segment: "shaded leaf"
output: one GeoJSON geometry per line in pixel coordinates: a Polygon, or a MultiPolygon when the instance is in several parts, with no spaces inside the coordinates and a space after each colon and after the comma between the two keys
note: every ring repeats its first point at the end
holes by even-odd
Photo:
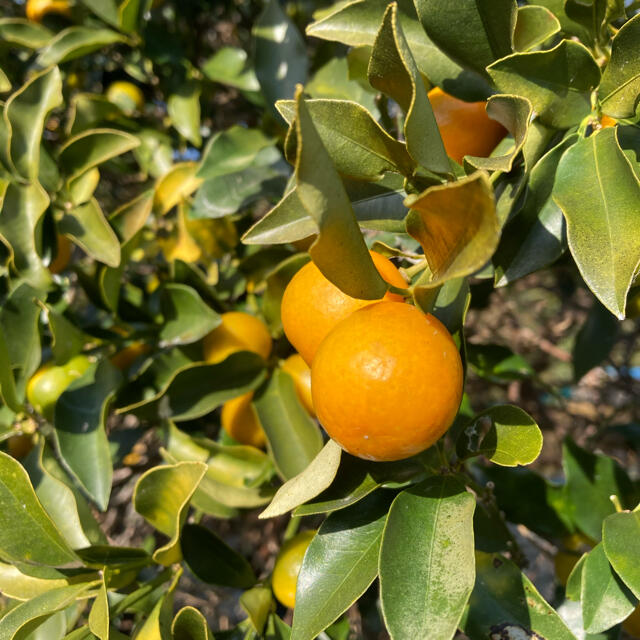
{"type": "Polygon", "coordinates": [[[197,147],[201,145],[202,141],[200,133],[200,100],[201,88],[200,84],[194,81],[190,81],[181,86],[178,90],[170,95],[167,100],[167,109],[173,125],[182,136],[197,147]]]}
{"type": "Polygon", "coordinates": [[[532,5],[518,6],[515,30],[513,35],[514,45],[514,50],[518,52],[524,52],[543,44],[547,39],[560,31],[561,27],[560,23],[552,11],[542,6],[532,5]]]}
{"type": "Polygon", "coordinates": [[[124,36],[112,30],[81,26],[73,26],[58,32],[55,36],[40,52],[36,60],[36,65],[41,68],[47,67],[85,56],[108,45],[126,41],[124,36]]]}
{"type": "Polygon", "coordinates": [[[202,614],[196,609],[190,606],[184,606],[176,615],[172,624],[172,632],[173,640],[214,640],[206,620],[202,614]]]}
{"type": "Polygon", "coordinates": [[[38,23],[21,18],[2,18],[0,21],[0,40],[12,44],[32,49],[38,49],[46,45],[49,40],[54,36],[53,32],[43,25],[38,23]]]}
{"type": "Polygon", "coordinates": [[[577,335],[572,352],[572,360],[575,380],[580,380],[588,371],[602,363],[609,354],[615,343],[618,335],[619,323],[615,317],[595,299],[594,303],[585,321],[577,335]]]}

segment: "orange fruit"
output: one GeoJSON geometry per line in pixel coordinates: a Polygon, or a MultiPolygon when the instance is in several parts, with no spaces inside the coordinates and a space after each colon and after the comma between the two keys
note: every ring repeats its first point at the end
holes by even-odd
{"type": "Polygon", "coordinates": [[[10,437],[7,441],[7,449],[9,454],[16,459],[20,459],[26,457],[32,449],[34,445],[34,439],[32,434],[20,434],[10,437]]]}
{"type": "Polygon", "coordinates": [[[272,588],[275,596],[285,607],[294,608],[295,600],[297,581],[306,551],[316,532],[312,529],[297,534],[283,544],[277,557],[272,576],[272,588]]]}
{"type": "Polygon", "coordinates": [[[61,273],[68,265],[73,249],[73,245],[68,237],[60,234],[57,234],[57,245],[55,258],[50,263],[48,268],[51,274],[56,274],[61,273]]]}
{"type": "Polygon", "coordinates": [[[258,418],[255,410],[252,404],[253,392],[239,396],[228,401],[223,405],[221,416],[221,422],[223,427],[230,436],[239,443],[256,447],[261,448],[266,445],[266,437],[258,418]]]}
{"type": "Polygon", "coordinates": [[[622,624],[622,627],[627,633],[635,638],[640,638],[640,606],[637,606],[631,614],[627,618],[622,624]]]}
{"type": "Polygon", "coordinates": [[[617,120],[606,115],[602,115],[600,119],[600,124],[602,128],[612,127],[616,125],[617,124],[617,120]]]}
{"type": "Polygon", "coordinates": [[[214,363],[220,362],[233,353],[244,350],[255,352],[266,360],[271,353],[272,341],[268,328],[262,320],[244,312],[228,312],[221,315],[222,323],[205,337],[203,343],[204,357],[207,362],[214,363]]]}
{"type": "Polygon", "coordinates": [[[109,86],[106,92],[106,96],[109,101],[115,104],[126,114],[130,114],[136,111],[142,111],[145,104],[144,96],[140,88],[128,81],[116,81],[109,86]]]}
{"type": "Polygon", "coordinates": [[[566,587],[568,579],[573,569],[584,552],[588,551],[592,546],[588,538],[580,533],[575,533],[563,538],[559,551],[554,556],[554,563],[556,576],[561,584],[566,587]]]}
{"type": "Polygon", "coordinates": [[[286,372],[292,377],[298,398],[307,411],[311,416],[315,417],[311,392],[311,370],[302,357],[297,353],[288,357],[282,364],[282,370],[286,372]]]}
{"type": "MultiPolygon", "coordinates": [[[[358,309],[376,302],[376,300],[362,300],[350,297],[328,280],[313,262],[309,262],[296,273],[287,286],[282,299],[281,316],[284,331],[288,339],[306,362],[310,365],[321,342],[334,326],[358,309]]],[[[372,250],[370,253],[376,268],[385,281],[396,287],[404,288],[408,285],[402,275],[391,261],[372,250]]],[[[388,291],[382,299],[402,302],[403,297],[388,291]]]]}
{"type": "Polygon", "coordinates": [[[406,458],[427,449],[441,437],[455,418],[462,397],[463,371],[460,355],[450,334],[440,321],[408,304],[384,301],[356,311],[332,330],[320,346],[312,366],[312,398],[318,419],[329,435],[348,453],[368,460],[388,461],[406,458]]]}
{"type": "Polygon", "coordinates": [[[45,15],[51,13],[67,16],[71,15],[69,0],[27,0],[26,7],[25,6],[27,20],[28,19],[35,22],[41,22],[45,15]]]}
{"type": "Polygon", "coordinates": [[[112,364],[122,371],[127,371],[137,359],[150,351],[150,346],[140,341],[136,341],[125,347],[110,358],[112,364]]]}
{"type": "Polygon", "coordinates": [[[440,88],[436,87],[429,91],[428,96],[438,125],[445,149],[449,157],[461,164],[465,155],[488,156],[507,133],[506,129],[499,123],[488,116],[486,112],[486,102],[466,102],[458,99],[444,92],[440,88]]]}

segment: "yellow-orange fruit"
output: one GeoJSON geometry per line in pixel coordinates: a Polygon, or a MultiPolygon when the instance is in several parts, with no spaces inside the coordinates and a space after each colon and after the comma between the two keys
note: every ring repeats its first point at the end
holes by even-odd
{"type": "Polygon", "coordinates": [[[292,377],[298,397],[305,408],[311,416],[315,417],[315,412],[313,408],[313,404],[311,390],[311,370],[302,357],[298,354],[293,354],[286,359],[282,365],[282,369],[292,377]]]}
{"type": "Polygon", "coordinates": [[[204,358],[207,362],[214,363],[220,362],[233,353],[244,350],[255,352],[266,360],[271,353],[272,341],[268,328],[262,320],[244,312],[228,312],[221,315],[222,323],[205,337],[203,341],[204,358]]]}
{"type": "Polygon", "coordinates": [[[52,13],[67,16],[71,15],[69,0],[27,0],[25,10],[27,19],[36,22],[41,22],[45,15],[52,13]]]}
{"type": "Polygon", "coordinates": [[[7,450],[10,455],[17,459],[21,459],[27,456],[34,446],[34,437],[30,434],[19,434],[9,438],[7,442],[7,450]]]}
{"type": "Polygon", "coordinates": [[[223,427],[231,437],[239,443],[256,447],[261,448],[266,445],[266,437],[252,404],[253,392],[239,396],[228,401],[223,405],[221,416],[221,422],[223,427]]]}
{"type": "Polygon", "coordinates": [[[51,274],[57,274],[63,271],[67,266],[71,257],[73,246],[68,237],[58,234],[57,237],[57,246],[55,258],[50,263],[48,268],[51,274]]]}
{"type": "Polygon", "coordinates": [[[116,81],[109,86],[106,92],[107,99],[117,105],[124,113],[129,114],[137,110],[141,112],[144,107],[145,101],[144,96],[139,87],[128,81],[116,81]]]}
{"type": "Polygon", "coordinates": [[[616,125],[618,121],[611,117],[606,115],[602,115],[600,119],[600,124],[602,128],[612,127],[616,125]]]}
{"type": "Polygon", "coordinates": [[[462,397],[463,369],[459,353],[449,333],[440,321],[410,305],[393,302],[380,302],[356,311],[334,328],[325,339],[317,353],[312,366],[312,398],[318,419],[329,435],[348,453],[368,460],[383,461],[402,459],[418,453],[434,444],[445,432],[455,417],[462,397]]]}
{"type": "Polygon", "coordinates": [[[488,156],[507,133],[506,129],[498,122],[489,118],[486,112],[486,102],[466,102],[458,99],[444,92],[440,88],[436,87],[429,91],[428,95],[447,154],[457,162],[461,164],[465,155],[488,156]]]}
{"type": "Polygon", "coordinates": [[[272,577],[272,588],[275,596],[286,607],[293,608],[295,604],[295,599],[298,576],[300,572],[305,553],[315,534],[314,530],[299,533],[283,544],[276,560],[272,577]]]}
{"type": "Polygon", "coordinates": [[[151,348],[150,346],[140,341],[136,341],[125,347],[110,358],[112,364],[122,371],[129,369],[134,362],[141,356],[149,352],[151,348]]]}
{"type": "MultiPolygon", "coordinates": [[[[287,286],[283,296],[281,308],[281,319],[286,336],[305,361],[310,365],[320,344],[327,334],[342,320],[358,309],[376,302],[376,300],[362,300],[350,297],[329,281],[313,262],[309,262],[296,273],[287,286]]],[[[376,252],[371,251],[371,256],[376,268],[385,281],[394,286],[403,288],[408,285],[402,275],[391,261],[376,252]]],[[[403,297],[387,291],[383,299],[401,302],[403,297]]]]}

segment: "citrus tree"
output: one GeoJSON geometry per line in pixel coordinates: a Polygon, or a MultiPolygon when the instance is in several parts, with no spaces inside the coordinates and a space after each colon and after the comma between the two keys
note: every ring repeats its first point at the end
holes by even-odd
{"type": "MultiPolygon", "coordinates": [[[[581,327],[575,327],[569,378],[576,382],[602,363],[614,366],[619,386],[637,394],[633,374],[638,352],[636,315],[640,315],[640,6],[620,0],[492,0],[352,0],[337,3],[114,0],[27,0],[25,6],[4,1],[0,29],[0,285],[0,639],[207,639],[490,638],[593,639],[640,633],[640,530],[637,401],[608,416],[589,439],[551,438],[561,477],[526,468],[543,450],[543,404],[566,410],[566,391],[497,337],[467,342],[468,311],[481,309],[494,289],[509,301],[536,273],[555,278],[590,307],[581,327]],[[241,606],[230,625],[187,604],[190,593],[231,593],[241,606]],[[249,554],[230,530],[271,536],[270,552],[249,554]],[[535,583],[535,556],[555,558],[554,590],[535,583]],[[526,382],[539,400],[523,409],[504,390],[526,382]],[[617,433],[624,445],[615,458],[598,449],[602,430],[617,433]]],[[[541,350],[566,353],[538,336],[541,350]]]]}

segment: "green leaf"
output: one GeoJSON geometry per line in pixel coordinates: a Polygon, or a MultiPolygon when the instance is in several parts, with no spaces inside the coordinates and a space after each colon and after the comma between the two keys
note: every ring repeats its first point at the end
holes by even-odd
{"type": "MultiPolygon", "coordinates": [[[[375,180],[381,178],[386,171],[396,171],[406,175],[411,175],[414,164],[404,144],[388,135],[365,108],[355,102],[343,100],[314,99],[305,101],[317,132],[338,173],[353,179],[364,180],[375,180]]],[[[286,121],[291,124],[295,117],[295,101],[281,100],[275,105],[286,121]]]]}
{"type": "Polygon", "coordinates": [[[533,374],[533,370],[527,361],[517,354],[515,354],[507,347],[492,344],[484,345],[469,343],[467,347],[467,360],[479,376],[497,381],[525,379],[533,374]]]}
{"type": "Polygon", "coordinates": [[[552,193],[557,167],[562,155],[576,140],[576,136],[570,136],[547,152],[532,168],[527,185],[527,191],[523,207],[504,227],[500,243],[493,257],[496,286],[504,286],[515,280],[555,262],[564,252],[566,244],[566,226],[562,211],[552,198],[552,193]]]}
{"type": "Polygon", "coordinates": [[[161,304],[163,316],[163,323],[159,333],[161,341],[161,346],[188,344],[199,340],[221,324],[221,317],[207,305],[193,288],[177,283],[168,283],[162,290],[161,304]]]}
{"type": "Polygon", "coordinates": [[[499,405],[490,408],[476,416],[461,433],[458,440],[458,455],[462,458],[468,455],[484,455],[497,465],[512,467],[529,464],[535,460],[541,452],[543,439],[541,431],[535,421],[524,410],[512,405],[499,405]]]}
{"type": "Polygon", "coordinates": [[[470,176],[447,184],[430,187],[421,194],[408,197],[405,202],[411,209],[406,219],[407,232],[422,245],[431,273],[427,283],[429,287],[472,273],[483,267],[497,246],[500,232],[491,187],[485,173],[478,172],[470,176]]]}
{"type": "Polygon", "coordinates": [[[95,545],[90,547],[77,550],[78,554],[86,566],[101,570],[107,567],[112,570],[123,569],[134,569],[143,567],[148,565],[152,562],[147,552],[142,549],[127,547],[120,547],[113,545],[95,545]]]}
{"type": "Polygon", "coordinates": [[[3,558],[15,562],[32,562],[50,565],[64,565],[77,559],[75,555],[38,500],[25,469],[9,455],[0,452],[0,510],[11,524],[11,526],[0,529],[0,551],[3,558]]]}
{"type": "Polygon", "coordinates": [[[476,168],[491,171],[495,170],[506,172],[511,171],[515,159],[523,147],[526,139],[532,114],[532,106],[529,100],[518,96],[504,95],[494,95],[487,100],[486,110],[489,117],[501,123],[514,138],[513,147],[504,155],[498,155],[487,158],[467,155],[465,161],[476,168]]]}
{"type": "Polygon", "coordinates": [[[353,507],[331,514],[324,522],[307,549],[297,581],[296,598],[292,628],[291,640],[311,640],[349,608],[365,591],[374,580],[378,572],[378,559],[383,529],[387,516],[389,498],[383,494],[373,494],[353,507]]]}
{"type": "Polygon", "coordinates": [[[57,588],[37,596],[26,602],[21,603],[6,613],[0,620],[0,640],[11,640],[29,637],[29,634],[56,612],[65,608],[83,596],[92,585],[91,583],[81,583],[81,584],[57,588]]]}
{"type": "Polygon", "coordinates": [[[126,41],[124,36],[108,29],[96,29],[95,27],[73,26],[57,33],[53,39],[40,51],[35,63],[40,68],[44,68],[82,57],[109,45],[126,41]]]}
{"type": "Polygon", "coordinates": [[[52,348],[55,365],[63,365],[80,352],[87,339],[84,333],[71,321],[62,314],[57,311],[51,306],[43,304],[43,309],[46,313],[52,337],[52,348]]]}
{"type": "Polygon", "coordinates": [[[184,606],[176,615],[172,624],[172,634],[173,640],[214,640],[206,620],[202,614],[196,609],[190,606],[184,606]]]}
{"type": "Polygon", "coordinates": [[[55,435],[59,454],[71,474],[102,511],[106,510],[111,490],[112,469],[110,451],[105,429],[108,404],[115,393],[121,381],[121,374],[107,359],[96,363],[92,363],[85,373],[70,384],[59,398],[55,406],[55,435]]]}
{"type": "Polygon", "coordinates": [[[142,6],[144,4],[143,0],[123,0],[123,1],[118,8],[118,21],[117,26],[119,26],[120,30],[126,33],[130,33],[137,30],[142,6]]]}
{"type": "Polygon", "coordinates": [[[538,634],[541,638],[552,638],[556,640],[577,640],[560,617],[538,592],[533,584],[514,563],[500,555],[476,552],[476,582],[469,601],[469,607],[463,618],[461,628],[470,638],[488,638],[492,633],[497,631],[512,637],[531,637],[532,633],[538,634]]]}
{"type": "Polygon", "coordinates": [[[513,37],[514,43],[514,50],[518,52],[526,52],[542,44],[548,39],[560,31],[561,27],[559,20],[550,10],[543,6],[531,5],[527,5],[518,7],[515,29],[513,37]]]}
{"type": "Polygon", "coordinates": [[[118,107],[104,96],[100,94],[84,93],[77,93],[70,98],[70,110],[69,119],[66,126],[67,133],[71,135],[77,135],[99,123],[117,121],[123,118],[123,114],[118,107]]]}
{"type": "Polygon", "coordinates": [[[615,118],[632,117],[635,113],[640,91],[640,60],[635,53],[640,43],[640,13],[624,24],[616,34],[611,44],[611,57],[605,68],[598,91],[598,95],[604,113],[615,118]]]}
{"type": "Polygon", "coordinates": [[[80,0],[83,5],[104,21],[113,26],[118,27],[119,22],[118,19],[118,8],[115,0],[80,0]]]}
{"type": "Polygon", "coordinates": [[[457,479],[437,476],[399,494],[392,504],[384,531],[380,556],[380,589],[382,609],[386,626],[392,639],[429,637],[435,640],[448,640],[453,637],[474,584],[475,575],[473,526],[474,498],[457,479]]]}
{"type": "Polygon", "coordinates": [[[577,602],[581,600],[582,576],[584,567],[588,554],[584,553],[577,561],[568,577],[565,591],[565,595],[567,599],[577,602]]]}
{"type": "MultiPolygon", "coordinates": [[[[399,21],[417,65],[421,72],[434,84],[446,88],[448,92],[459,98],[470,101],[486,99],[491,92],[490,87],[480,75],[456,63],[429,39],[417,18],[413,2],[401,0],[398,5],[399,13],[399,21]]],[[[388,0],[356,0],[344,3],[337,3],[329,13],[307,27],[307,34],[322,39],[341,42],[353,46],[372,46],[378,33],[383,16],[389,4],[388,0]]]]}
{"type": "Polygon", "coordinates": [[[7,564],[0,562],[0,589],[5,597],[17,600],[28,600],[57,588],[67,586],[73,583],[85,582],[99,578],[97,572],[89,570],[76,571],[72,570],[60,571],[46,566],[18,563],[19,567],[14,564],[7,564]]]}
{"type": "Polygon", "coordinates": [[[118,267],[121,259],[121,253],[120,244],[115,233],[105,218],[104,214],[97,200],[93,198],[86,203],[64,213],[58,224],[58,231],[67,235],[93,258],[111,267],[118,267]]]}
{"type": "Polygon", "coordinates": [[[247,54],[242,48],[226,46],[218,49],[199,69],[212,81],[234,87],[244,91],[254,92],[259,90],[260,86],[253,69],[249,63],[247,54]]]}
{"type": "Polygon", "coordinates": [[[263,586],[257,586],[243,593],[240,598],[240,605],[249,617],[247,621],[251,626],[252,630],[258,633],[243,637],[249,637],[256,640],[261,636],[268,617],[273,609],[273,598],[271,589],[263,586]]]}
{"type": "Polygon", "coordinates": [[[254,404],[261,424],[267,437],[268,445],[278,471],[284,479],[289,479],[301,473],[314,459],[322,449],[323,441],[319,428],[309,415],[298,399],[293,380],[290,375],[279,369],[276,369],[265,387],[254,396],[254,404]]]}
{"type": "Polygon", "coordinates": [[[0,70],[0,93],[2,93],[10,91],[12,87],[11,81],[6,74],[1,68],[0,70]]]}
{"type": "Polygon", "coordinates": [[[576,524],[579,529],[594,540],[600,540],[602,535],[602,521],[609,515],[616,511],[610,496],[616,496],[624,507],[632,498],[633,489],[629,479],[623,470],[613,459],[603,455],[592,454],[579,447],[568,438],[563,445],[563,465],[566,481],[563,491],[566,498],[566,517],[576,524]]]}
{"type": "Polygon", "coordinates": [[[640,511],[624,512],[612,514],[605,519],[603,525],[603,545],[606,556],[616,572],[637,598],[640,598],[640,569],[637,560],[640,549],[640,511]]]}
{"type": "Polygon", "coordinates": [[[618,143],[615,128],[605,128],[578,142],[564,153],[558,167],[552,196],[566,217],[569,248],[585,282],[605,307],[620,319],[624,318],[627,293],[640,264],[640,235],[634,232],[637,224],[637,203],[640,199],[640,181],[618,143]]]}
{"type": "Polygon", "coordinates": [[[62,104],[62,85],[60,71],[55,67],[40,74],[37,74],[7,100],[4,110],[4,118],[10,134],[10,156],[12,164],[20,175],[29,180],[35,180],[38,174],[41,140],[45,124],[50,111],[62,104]]]}
{"type": "MultiPolygon", "coordinates": [[[[424,309],[426,312],[431,313],[441,321],[452,335],[462,330],[471,299],[469,284],[467,278],[455,278],[446,282],[438,288],[437,293],[428,309],[424,309]]],[[[419,289],[414,292],[418,293],[419,289]]]]}
{"type": "Polygon", "coordinates": [[[132,200],[122,205],[111,214],[109,216],[109,222],[115,229],[123,243],[129,242],[145,225],[151,214],[154,194],[153,190],[147,190],[132,200]]]}
{"type": "Polygon", "coordinates": [[[453,5],[446,0],[416,0],[415,4],[418,15],[427,34],[441,50],[464,66],[485,74],[485,67],[494,61],[510,54],[512,49],[517,7],[515,0],[495,0],[491,1],[461,0],[453,5]]]}
{"type": "Polygon", "coordinates": [[[577,335],[572,352],[572,360],[574,371],[574,378],[577,382],[589,371],[603,362],[610,352],[616,342],[618,335],[619,323],[615,317],[595,299],[585,321],[577,335]]]}
{"type": "Polygon", "coordinates": [[[170,95],[167,100],[167,109],[173,125],[182,136],[197,147],[201,145],[202,141],[200,133],[200,95],[202,90],[200,84],[194,81],[190,81],[178,88],[178,90],[170,95]]]}
{"type": "Polygon", "coordinates": [[[580,600],[582,604],[582,612],[584,628],[588,633],[601,633],[621,622],[634,610],[637,600],[616,574],[609,563],[601,542],[591,551],[587,554],[582,571],[582,586],[580,600]]]}
{"type": "Polygon", "coordinates": [[[295,25],[282,10],[278,0],[267,0],[264,9],[255,22],[252,31],[254,43],[254,53],[255,73],[267,104],[272,105],[279,99],[292,97],[297,83],[305,83],[307,76],[307,57],[305,44],[295,25]]]}
{"type": "Polygon", "coordinates": [[[13,370],[8,348],[5,337],[4,332],[0,329],[0,394],[3,402],[8,408],[17,413],[23,411],[23,407],[22,403],[18,398],[13,370]]]}
{"type": "Polygon", "coordinates": [[[180,539],[180,544],[184,558],[184,560],[196,577],[209,584],[244,589],[250,588],[257,582],[250,564],[245,558],[230,547],[218,536],[212,531],[202,526],[195,524],[187,524],[183,527],[180,539]]]}
{"type": "Polygon", "coordinates": [[[319,234],[309,251],[315,264],[326,277],[348,295],[360,299],[377,299],[383,296],[387,287],[374,266],[357,223],[346,192],[314,126],[300,88],[296,97],[297,112],[296,121],[297,143],[298,147],[295,170],[297,181],[297,193],[304,209],[318,225],[319,234]]]}
{"type": "Polygon", "coordinates": [[[100,181],[100,171],[95,167],[67,182],[67,187],[71,202],[76,205],[82,204],[88,201],[93,195],[100,181]]]}
{"type": "Polygon", "coordinates": [[[134,509],[154,527],[169,537],[170,541],[153,553],[153,560],[166,566],[181,560],[180,541],[179,543],[180,532],[187,516],[190,500],[207,470],[206,464],[200,462],[180,462],[174,465],[161,466],[150,469],[142,475],[136,484],[133,496],[134,509]]]}
{"type": "Polygon", "coordinates": [[[404,124],[404,135],[409,155],[419,164],[428,170],[438,173],[449,173],[451,168],[423,82],[406,39],[399,23],[397,4],[391,4],[384,15],[380,29],[376,37],[369,63],[368,76],[370,84],[396,101],[406,113],[404,124]]]}
{"type": "Polygon", "coordinates": [[[330,486],[335,477],[339,467],[342,453],[342,449],[333,440],[329,440],[319,453],[315,457],[299,474],[286,482],[280,487],[267,508],[260,514],[259,518],[270,518],[285,514],[296,507],[314,498],[319,495],[330,486]]]}
{"type": "Polygon", "coordinates": [[[106,586],[103,578],[103,580],[89,613],[88,620],[88,624],[91,632],[101,640],[109,640],[109,605],[106,586]]]}
{"type": "Polygon", "coordinates": [[[499,91],[528,98],[542,123],[560,129],[567,128],[578,123],[591,112],[591,94],[600,81],[600,69],[588,49],[582,44],[568,40],[563,40],[551,50],[512,54],[490,65],[487,70],[499,91]]]}
{"type": "Polygon", "coordinates": [[[12,44],[31,49],[39,49],[47,44],[54,34],[51,30],[41,24],[21,18],[2,18],[0,21],[0,40],[9,44],[12,44]]]}

